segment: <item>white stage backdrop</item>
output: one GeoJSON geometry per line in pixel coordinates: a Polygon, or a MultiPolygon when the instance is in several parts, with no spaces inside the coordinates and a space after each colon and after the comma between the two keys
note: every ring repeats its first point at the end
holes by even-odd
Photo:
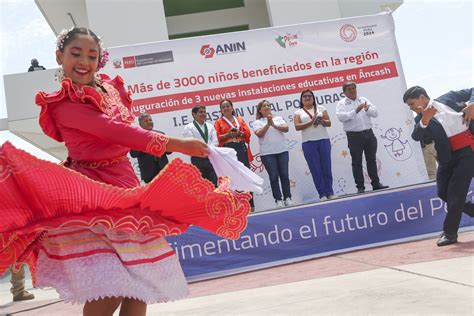
{"type": "MultiPolygon", "coordinates": [[[[367,98],[379,109],[379,116],[373,120],[375,133],[378,140],[378,169],[382,183],[395,187],[423,182],[427,177],[420,146],[409,137],[414,127],[412,114],[402,101],[402,95],[406,87],[396,42],[392,14],[377,15],[287,26],[114,48],[110,49],[110,61],[105,72],[111,75],[120,74],[133,94],[135,114],[146,112],[152,114],[155,124],[155,128],[173,136],[181,136],[184,125],[192,121],[191,108],[197,104],[207,105],[208,120],[214,122],[220,115],[218,103],[223,98],[231,99],[237,112],[251,127],[255,117],[256,104],[264,98],[272,103],[274,115],[282,116],[290,126],[287,136],[290,153],[290,175],[293,198],[296,203],[316,202],[318,196],[301,149],[301,134],[294,129],[293,114],[299,107],[299,96],[302,90],[309,89],[314,91],[317,103],[326,107],[333,123],[328,130],[331,139],[334,185],[334,190],[337,195],[352,193],[356,191],[351,169],[351,161],[346,136],[335,114],[336,103],[342,98],[342,85],[345,80],[357,81],[359,95],[367,98]]],[[[253,170],[265,179],[264,193],[255,196],[257,211],[275,207],[267,175],[261,162],[257,137],[252,135],[251,148],[256,158],[251,164],[253,170]]],[[[366,175],[368,188],[371,182],[366,175]]]]}

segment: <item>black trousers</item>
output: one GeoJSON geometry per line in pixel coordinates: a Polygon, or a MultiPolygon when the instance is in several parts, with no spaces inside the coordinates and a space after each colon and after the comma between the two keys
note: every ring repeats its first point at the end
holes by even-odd
{"type": "Polygon", "coordinates": [[[365,189],[362,165],[362,155],[365,154],[368,175],[370,176],[372,186],[377,186],[381,183],[377,173],[376,157],[377,145],[377,140],[371,128],[360,132],[346,132],[348,141],[348,145],[352,159],[352,170],[357,189],[365,189]]]}
{"type": "Polygon", "coordinates": [[[466,203],[466,198],[470,185],[471,181],[474,176],[474,151],[469,147],[465,147],[452,153],[452,159],[447,163],[439,164],[437,172],[437,186],[438,196],[447,203],[447,212],[443,226],[443,231],[447,234],[457,234],[459,227],[463,211],[473,218],[474,214],[472,203],[466,203]]]}
{"type": "MultiPolygon", "coordinates": [[[[232,148],[236,151],[237,155],[237,159],[241,162],[248,168],[250,169],[250,164],[248,158],[248,152],[247,147],[245,142],[241,141],[242,142],[229,142],[223,145],[226,147],[232,148]]],[[[249,202],[251,207],[254,207],[253,194],[251,192],[252,198],[249,202]]]]}
{"type": "Polygon", "coordinates": [[[210,181],[217,187],[218,181],[217,176],[212,165],[210,161],[206,156],[206,158],[196,157],[191,157],[191,163],[199,169],[203,178],[207,179],[210,181]]]}
{"type": "Polygon", "coordinates": [[[250,166],[248,158],[248,152],[246,143],[242,141],[238,142],[229,142],[223,145],[226,147],[232,148],[236,151],[237,155],[237,159],[241,162],[248,168],[250,168],[250,166]]]}

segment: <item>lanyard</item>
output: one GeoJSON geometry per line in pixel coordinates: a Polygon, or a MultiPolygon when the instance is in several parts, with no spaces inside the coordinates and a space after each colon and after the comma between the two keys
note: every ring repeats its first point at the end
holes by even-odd
{"type": "Polygon", "coordinates": [[[199,125],[196,121],[193,121],[194,126],[196,127],[199,133],[204,140],[207,145],[208,141],[208,130],[206,122],[204,122],[204,133],[201,129],[199,125]]]}
{"type": "Polygon", "coordinates": [[[236,126],[234,126],[224,115],[223,117],[224,119],[232,128],[235,127],[238,129],[236,130],[240,130],[240,125],[236,117],[234,115],[233,118],[236,124],[236,126]]]}
{"type": "MultiPolygon", "coordinates": [[[[303,107],[303,110],[309,115],[310,119],[313,119],[313,115],[308,112],[310,111],[307,111],[307,109],[303,107]]],[[[318,114],[317,113],[316,107],[314,107],[314,113],[315,111],[314,115],[318,114]]]]}

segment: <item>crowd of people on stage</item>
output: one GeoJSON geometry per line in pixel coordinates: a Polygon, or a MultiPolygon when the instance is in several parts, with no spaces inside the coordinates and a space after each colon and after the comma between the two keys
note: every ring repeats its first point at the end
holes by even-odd
{"type": "MultiPolygon", "coordinates": [[[[438,194],[447,204],[448,210],[442,235],[438,242],[438,247],[456,242],[460,219],[463,212],[474,217],[473,202],[466,200],[467,191],[474,173],[473,142],[474,123],[473,116],[474,88],[457,91],[452,91],[431,101],[423,88],[417,86],[408,89],[402,100],[416,113],[414,130],[412,136],[421,145],[429,180],[437,180],[438,194]],[[469,105],[469,112],[465,112],[469,105]]],[[[199,104],[192,108],[193,122],[185,126],[183,136],[197,138],[212,146],[223,146],[235,149],[239,161],[249,168],[253,158],[249,144],[252,131],[258,139],[261,160],[268,174],[272,193],[276,208],[293,205],[289,176],[289,154],[284,133],[289,132],[289,126],[283,118],[273,114],[269,100],[261,100],[256,107],[256,116],[251,130],[243,118],[236,116],[232,100],[221,100],[220,105],[222,116],[213,125],[206,121],[206,107],[199,104]]],[[[376,162],[377,140],[372,129],[372,119],[378,116],[377,107],[366,98],[357,94],[357,85],[353,82],[347,82],[341,87],[345,97],[338,102],[336,108],[336,117],[342,123],[352,161],[352,172],[358,194],[366,191],[362,163],[364,154],[368,173],[373,191],[389,188],[380,182],[376,162]]],[[[331,125],[331,119],[325,107],[316,104],[314,93],[310,90],[303,90],[300,96],[300,108],[294,114],[294,126],[297,131],[301,131],[303,153],[314,183],[320,201],[334,198],[331,156],[331,145],[327,130],[331,125]]],[[[217,179],[211,164],[207,158],[192,157],[191,162],[200,170],[203,177],[217,185],[217,179]]],[[[254,205],[251,199],[252,211],[254,205]]]]}
{"type": "MultiPolygon", "coordinates": [[[[269,176],[271,190],[277,208],[294,205],[290,188],[289,167],[289,154],[285,136],[290,127],[283,118],[273,114],[269,100],[261,100],[256,107],[256,116],[251,129],[242,117],[236,115],[232,101],[225,99],[220,102],[221,117],[213,125],[206,121],[206,107],[198,104],[191,109],[193,121],[184,127],[183,136],[195,138],[203,141],[210,146],[232,147],[236,152],[238,160],[249,168],[253,157],[250,147],[250,140],[252,131],[258,139],[261,160],[269,176]]],[[[347,136],[352,162],[353,175],[358,194],[365,192],[362,162],[364,154],[367,164],[367,168],[373,190],[389,188],[380,182],[377,172],[376,159],[377,141],[372,129],[371,119],[378,116],[377,108],[366,98],[357,96],[356,82],[346,82],[342,88],[345,97],[337,103],[336,116],[342,123],[347,136]]],[[[304,90],[300,96],[300,108],[294,114],[294,126],[297,131],[301,131],[303,153],[313,180],[320,201],[334,198],[331,156],[331,145],[327,129],[331,127],[331,119],[325,107],[316,104],[315,95],[311,90],[304,90]]],[[[160,163],[163,158],[154,158],[157,167],[144,161],[150,160],[149,155],[132,151],[130,156],[138,158],[142,179],[147,183],[152,179],[151,174],[156,175],[163,167],[160,163]]],[[[204,157],[191,157],[191,163],[199,169],[203,177],[217,186],[217,177],[208,158],[204,157]]],[[[150,114],[142,114],[139,118],[139,125],[146,129],[151,129],[153,125],[150,114]]],[[[253,210],[253,198],[250,202],[253,210]]]]}
{"type": "MultiPolygon", "coordinates": [[[[289,176],[289,154],[284,133],[289,132],[289,126],[283,118],[273,114],[269,100],[261,100],[256,107],[256,117],[251,129],[242,117],[236,116],[232,100],[221,100],[220,105],[222,116],[213,125],[206,121],[206,106],[198,105],[192,108],[193,122],[185,126],[182,136],[197,138],[212,146],[223,146],[235,149],[239,161],[249,168],[253,157],[250,148],[250,138],[252,131],[258,139],[261,160],[268,174],[272,194],[276,208],[293,205],[289,176]]],[[[372,118],[378,117],[378,109],[366,97],[357,95],[357,86],[355,82],[345,82],[342,88],[345,97],[338,102],[336,108],[336,117],[342,123],[352,161],[352,172],[358,194],[366,191],[362,163],[365,154],[367,171],[373,190],[385,189],[389,187],[381,183],[377,170],[376,160],[377,140],[372,129],[372,118]]],[[[316,103],[314,93],[310,90],[303,90],[300,96],[300,108],[294,114],[294,126],[297,131],[301,131],[303,153],[314,183],[320,201],[334,198],[331,156],[331,145],[327,129],[331,127],[331,119],[325,107],[316,103]]],[[[436,176],[437,165],[433,137],[430,133],[425,133],[420,140],[429,179],[434,180],[436,176]]],[[[208,159],[192,157],[191,161],[201,172],[202,176],[217,185],[217,178],[208,159]]],[[[419,124],[423,115],[419,114],[415,117],[415,123],[419,124]]],[[[254,205],[251,199],[252,209],[254,205]]]]}

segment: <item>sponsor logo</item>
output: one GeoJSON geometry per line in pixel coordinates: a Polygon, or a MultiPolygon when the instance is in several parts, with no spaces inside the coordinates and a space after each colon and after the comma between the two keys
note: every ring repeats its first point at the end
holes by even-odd
{"type": "Polygon", "coordinates": [[[373,25],[371,25],[361,26],[357,28],[360,32],[361,31],[363,36],[370,36],[375,34],[375,28],[378,26],[375,24],[373,25]]]}
{"type": "Polygon", "coordinates": [[[122,57],[124,68],[129,68],[145,66],[164,63],[173,62],[174,60],[172,51],[162,51],[164,52],[159,52],[141,55],[122,57]]]}
{"type": "Polygon", "coordinates": [[[122,68],[122,61],[119,59],[115,59],[114,58],[113,63],[114,68],[122,68]]]}
{"type": "Polygon", "coordinates": [[[212,46],[209,44],[202,45],[200,49],[200,54],[206,59],[215,57],[216,55],[220,55],[236,53],[241,53],[246,52],[246,47],[245,42],[237,42],[233,43],[229,43],[212,46]]]}
{"type": "Polygon", "coordinates": [[[133,56],[129,56],[127,57],[123,57],[123,60],[124,68],[129,68],[136,67],[135,57],[133,56]]]}
{"type": "Polygon", "coordinates": [[[211,58],[213,57],[215,53],[215,49],[211,47],[211,46],[207,44],[208,45],[204,45],[201,47],[200,54],[206,58],[211,58]]]}
{"type": "Polygon", "coordinates": [[[287,33],[284,35],[280,35],[274,40],[283,48],[293,47],[297,45],[300,38],[298,34],[293,34],[287,33]]]}
{"type": "Polygon", "coordinates": [[[349,24],[346,24],[342,26],[339,33],[341,38],[342,39],[347,42],[351,42],[355,40],[357,36],[357,30],[353,25],[349,24]]]}

